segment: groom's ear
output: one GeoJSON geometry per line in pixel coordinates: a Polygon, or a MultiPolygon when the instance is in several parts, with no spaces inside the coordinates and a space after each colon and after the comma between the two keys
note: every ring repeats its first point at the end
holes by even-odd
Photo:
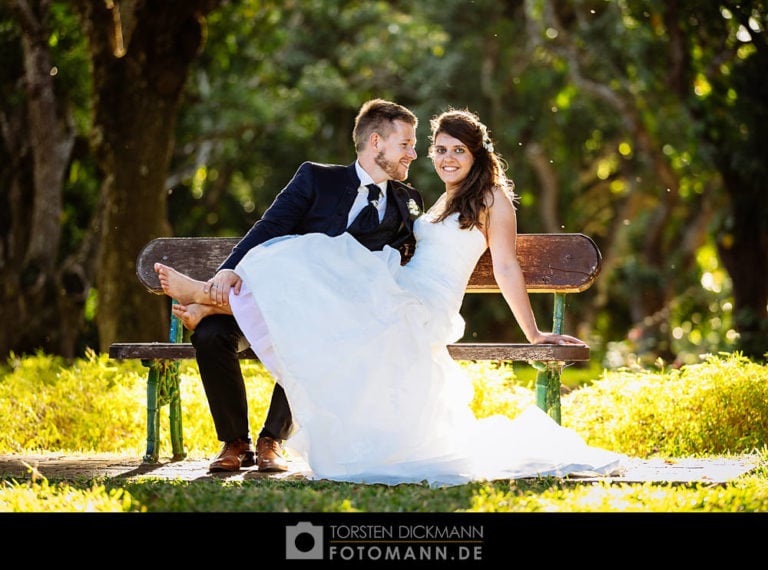
{"type": "Polygon", "coordinates": [[[372,149],[378,150],[378,147],[381,141],[381,136],[377,131],[372,131],[369,136],[368,143],[372,149]]]}

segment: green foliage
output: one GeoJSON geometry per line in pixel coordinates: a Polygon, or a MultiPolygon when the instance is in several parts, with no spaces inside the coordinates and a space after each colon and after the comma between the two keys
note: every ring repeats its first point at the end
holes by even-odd
{"type": "Polygon", "coordinates": [[[58,449],[72,451],[118,451],[139,452],[145,404],[142,398],[143,383],[137,366],[129,366],[119,372],[117,367],[105,357],[98,357],[91,353],[87,358],[77,360],[70,365],[60,358],[41,354],[23,359],[11,358],[9,362],[10,371],[2,377],[0,384],[0,451],[13,452],[58,449]]]}
{"type": "Polygon", "coordinates": [[[29,484],[11,481],[0,487],[0,512],[69,512],[90,513],[113,512],[145,512],[145,508],[135,502],[129,493],[122,489],[113,487],[109,488],[103,484],[94,482],[83,488],[67,484],[51,483],[37,473],[29,484]]]}
{"type": "Polygon", "coordinates": [[[514,417],[529,406],[535,404],[535,398],[534,393],[517,382],[513,366],[509,364],[483,363],[462,362],[475,386],[475,393],[472,408],[477,417],[486,417],[496,414],[501,414],[510,417],[514,417]]]}
{"type": "MultiPolygon", "coordinates": [[[[54,449],[69,452],[120,453],[139,456],[143,454],[146,443],[146,369],[137,361],[116,362],[103,355],[90,354],[85,358],[69,363],[59,357],[41,354],[31,357],[9,359],[7,370],[0,377],[0,453],[34,452],[54,449]]],[[[183,419],[184,441],[190,456],[208,456],[218,451],[219,446],[195,363],[183,362],[180,369],[180,388],[184,411],[183,419]]],[[[243,368],[248,388],[249,405],[254,425],[260,425],[268,407],[273,381],[258,363],[244,363],[243,368]]],[[[170,455],[169,424],[166,407],[161,415],[161,439],[160,454],[170,455]]]]}
{"type": "MultiPolygon", "coordinates": [[[[568,365],[564,367],[561,376],[561,392],[566,393],[578,387],[590,384],[595,380],[602,376],[604,369],[594,358],[588,362],[584,363],[568,365]]],[[[516,382],[520,385],[530,390],[534,390],[537,377],[537,369],[527,363],[521,362],[516,362],[512,366],[516,382]]]]}
{"type": "Polygon", "coordinates": [[[660,372],[620,370],[605,372],[603,378],[586,387],[573,392],[563,399],[563,424],[574,429],[593,445],[621,451],[633,456],[644,457],[655,455],[675,457],[730,453],[749,453],[764,447],[768,441],[768,367],[754,363],[738,354],[707,356],[702,363],[660,372]]]}

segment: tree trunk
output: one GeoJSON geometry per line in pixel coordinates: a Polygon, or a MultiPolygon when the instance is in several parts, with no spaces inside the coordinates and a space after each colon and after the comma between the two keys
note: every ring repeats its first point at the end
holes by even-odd
{"type": "Polygon", "coordinates": [[[720,231],[717,241],[719,256],[732,279],[734,303],[733,314],[735,328],[739,333],[738,348],[745,356],[760,361],[765,361],[768,354],[768,200],[765,187],[759,187],[760,181],[754,180],[754,186],[750,188],[750,182],[729,168],[724,180],[732,201],[727,226],[720,231]]]}
{"type": "Polygon", "coordinates": [[[140,286],[135,274],[135,260],[142,246],[153,238],[169,234],[166,216],[166,178],[171,155],[178,108],[190,64],[198,54],[203,42],[203,16],[220,3],[212,0],[120,3],[110,4],[80,0],[77,6],[89,39],[94,73],[95,107],[93,143],[103,177],[102,188],[104,203],[97,283],[98,291],[97,319],[100,351],[106,351],[112,342],[158,340],[167,336],[168,301],[162,297],[152,297],[140,286]]]}
{"type": "Polygon", "coordinates": [[[3,136],[12,163],[7,206],[11,216],[2,237],[2,259],[0,263],[3,285],[0,301],[4,315],[3,321],[17,323],[16,327],[5,327],[0,337],[0,354],[6,355],[10,352],[27,353],[39,350],[73,357],[76,335],[70,333],[83,327],[82,297],[69,296],[62,284],[61,241],[62,189],[75,141],[75,131],[70,108],[56,97],[56,75],[48,44],[50,36],[49,19],[50,1],[30,2],[18,0],[10,4],[21,32],[24,102],[2,118],[3,136]]]}

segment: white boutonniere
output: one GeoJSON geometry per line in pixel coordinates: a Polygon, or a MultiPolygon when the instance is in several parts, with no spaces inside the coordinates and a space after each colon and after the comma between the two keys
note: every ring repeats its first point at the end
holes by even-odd
{"type": "Polygon", "coordinates": [[[413,218],[418,217],[421,213],[421,211],[418,205],[415,201],[414,199],[409,199],[407,206],[409,213],[413,218]]]}

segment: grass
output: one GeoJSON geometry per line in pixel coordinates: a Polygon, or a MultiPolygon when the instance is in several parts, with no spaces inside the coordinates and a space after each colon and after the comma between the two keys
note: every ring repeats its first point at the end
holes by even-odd
{"type": "MultiPolygon", "coordinates": [[[[563,424],[578,431],[589,443],[638,457],[727,457],[757,455],[759,468],[727,484],[581,483],[553,478],[488,482],[436,489],[423,485],[387,486],[269,479],[182,481],[144,479],[133,481],[105,478],[74,481],[50,481],[42,476],[23,481],[0,475],[0,512],[287,513],[672,513],[755,513],[768,511],[768,473],[765,460],[768,435],[768,367],[732,354],[708,357],[698,364],[667,370],[605,370],[585,372],[582,384],[562,396],[563,424]]],[[[115,453],[143,456],[145,432],[145,370],[138,362],[116,362],[96,353],[71,363],[43,354],[11,358],[0,371],[0,453],[115,453]]],[[[475,412],[479,417],[502,412],[512,417],[534,402],[530,378],[513,366],[464,363],[476,386],[475,412]]],[[[181,365],[185,444],[191,458],[210,458],[219,448],[194,362],[181,365]]],[[[253,428],[261,425],[271,393],[271,380],[258,363],[244,363],[253,428]]],[[[166,440],[160,456],[170,456],[166,440]]],[[[166,417],[160,433],[168,434],[166,417]]]]}

